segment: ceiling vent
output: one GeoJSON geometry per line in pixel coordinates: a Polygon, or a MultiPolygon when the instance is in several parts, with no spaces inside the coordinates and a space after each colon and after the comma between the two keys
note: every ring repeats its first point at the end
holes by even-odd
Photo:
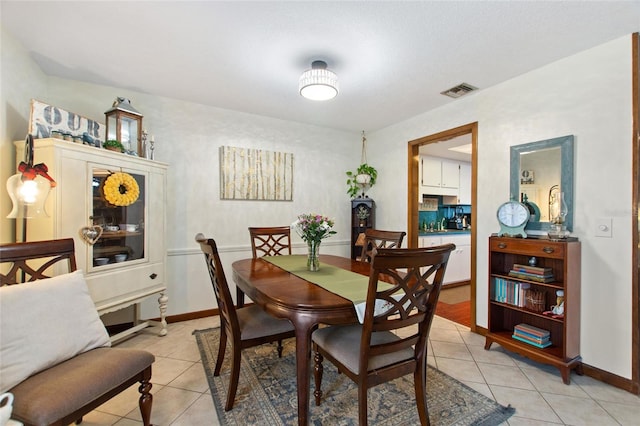
{"type": "Polygon", "coordinates": [[[468,93],[473,91],[478,90],[478,88],[466,83],[462,83],[458,85],[440,93],[444,95],[453,98],[458,98],[468,93]]]}

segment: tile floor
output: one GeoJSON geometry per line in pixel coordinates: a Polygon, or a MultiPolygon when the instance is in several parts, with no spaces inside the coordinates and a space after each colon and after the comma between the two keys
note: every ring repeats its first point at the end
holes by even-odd
{"type": "MultiPolygon", "coordinates": [[[[589,377],[572,374],[570,386],[563,385],[558,371],[510,354],[494,344],[490,351],[483,350],[484,338],[470,332],[468,328],[436,316],[431,331],[430,364],[504,405],[511,404],[517,411],[508,421],[507,425],[640,425],[640,398],[627,392],[604,384],[589,377]]],[[[156,426],[219,425],[192,331],[218,326],[218,317],[200,319],[170,324],[168,335],[161,338],[154,335],[152,329],[148,329],[117,346],[143,348],[155,354],[156,358],[153,371],[153,402],[152,421],[156,426]]],[[[137,387],[134,386],[84,417],[83,426],[108,425],[128,426],[141,424],[137,403],[137,387]]]]}

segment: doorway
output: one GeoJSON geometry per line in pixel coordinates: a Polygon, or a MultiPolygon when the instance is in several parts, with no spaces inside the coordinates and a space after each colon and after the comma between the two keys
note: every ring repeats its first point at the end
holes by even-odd
{"type": "Polygon", "coordinates": [[[420,147],[445,141],[466,135],[470,135],[471,143],[471,206],[470,223],[471,227],[470,264],[470,284],[469,291],[470,295],[469,312],[470,321],[469,328],[475,333],[477,328],[476,321],[476,209],[477,145],[477,122],[474,122],[408,142],[408,243],[409,247],[418,247],[418,243],[420,223],[418,194],[420,193],[419,171],[420,147]]]}

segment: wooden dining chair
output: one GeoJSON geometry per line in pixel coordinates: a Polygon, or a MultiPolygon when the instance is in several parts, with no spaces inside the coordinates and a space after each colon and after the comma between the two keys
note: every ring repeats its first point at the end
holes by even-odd
{"type": "Polygon", "coordinates": [[[403,240],[407,232],[402,231],[388,231],[373,229],[366,229],[364,243],[362,249],[362,253],[359,260],[367,262],[371,262],[372,253],[374,249],[385,248],[400,248],[403,240]]]}
{"type": "MultiPolygon", "coordinates": [[[[231,346],[232,367],[228,394],[225,406],[225,411],[232,410],[239,380],[241,353],[243,349],[277,341],[295,336],[294,328],[290,321],[276,318],[268,314],[256,304],[241,308],[236,308],[233,303],[215,241],[199,233],[195,238],[201,247],[210,276],[220,315],[220,343],[214,372],[214,376],[219,376],[224,358],[228,339],[231,346]]],[[[277,356],[282,357],[282,348],[279,344],[277,356]]]]}
{"type": "Polygon", "coordinates": [[[283,226],[279,227],[248,227],[251,239],[252,250],[253,258],[265,256],[286,255],[291,255],[290,226],[283,226]]]}
{"type": "Polygon", "coordinates": [[[371,263],[369,284],[364,318],[362,324],[324,327],[313,332],[312,341],[314,354],[315,402],[319,406],[322,396],[321,383],[323,370],[322,359],[327,358],[343,373],[354,381],[358,387],[359,425],[367,425],[367,392],[370,387],[413,373],[417,407],[421,425],[429,425],[426,394],[428,336],[442,284],[449,256],[455,245],[450,244],[434,247],[413,249],[377,249],[371,263]],[[390,288],[378,285],[383,280],[393,284],[390,288]],[[397,269],[403,269],[407,273],[398,273],[397,269]]]}

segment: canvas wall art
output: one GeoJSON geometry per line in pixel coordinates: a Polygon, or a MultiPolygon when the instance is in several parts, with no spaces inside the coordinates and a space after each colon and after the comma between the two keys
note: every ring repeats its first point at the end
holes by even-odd
{"type": "Polygon", "coordinates": [[[293,201],[293,169],[294,161],[292,153],[277,152],[264,150],[223,146],[219,148],[220,166],[220,198],[230,200],[293,201]]]}

